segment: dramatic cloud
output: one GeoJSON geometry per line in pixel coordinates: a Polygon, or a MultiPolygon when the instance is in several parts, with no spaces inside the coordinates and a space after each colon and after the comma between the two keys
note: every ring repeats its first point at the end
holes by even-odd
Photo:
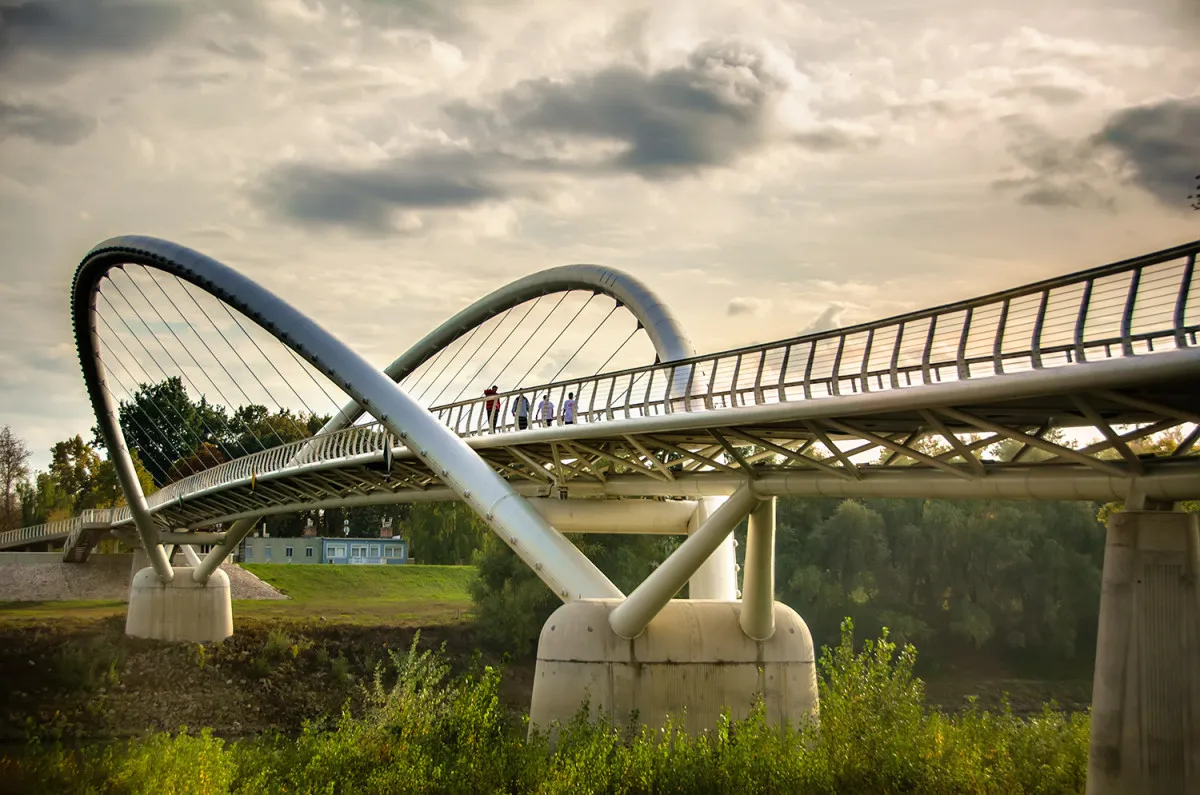
{"type": "Polygon", "coordinates": [[[175,3],[153,2],[112,2],[108,0],[15,0],[5,0],[0,6],[0,63],[19,53],[32,52],[51,57],[57,61],[72,60],[98,53],[117,55],[154,46],[180,27],[186,16],[185,11],[175,3]]]}
{"type": "MultiPolygon", "coordinates": [[[[552,144],[564,140],[586,140],[616,148],[594,156],[591,164],[616,171],[628,171],[650,179],[669,178],[706,169],[734,165],[742,156],[789,137],[777,114],[779,103],[790,87],[787,71],[759,48],[735,42],[709,43],[697,47],[682,65],[651,73],[623,65],[563,80],[539,79],[524,82],[501,94],[492,108],[486,109],[462,103],[449,107],[447,112],[468,130],[496,142],[528,141],[531,135],[552,144]]],[[[849,129],[820,124],[817,128],[791,134],[790,141],[816,151],[855,149],[861,137],[849,129]]]]}
{"type": "Polygon", "coordinates": [[[1200,109],[1200,97],[1173,99],[1123,109],[1112,114],[1098,133],[1076,142],[1058,138],[1023,116],[1004,119],[1013,141],[1010,151],[1022,168],[1021,174],[997,179],[992,185],[1001,191],[1015,191],[1022,203],[1047,207],[1113,208],[1114,196],[1122,176],[1167,206],[1181,210],[1188,208],[1185,199],[1193,187],[1195,173],[1200,169],[1200,109]]]}
{"type": "Polygon", "coordinates": [[[1093,139],[1094,145],[1118,151],[1131,170],[1133,182],[1170,207],[1186,208],[1185,199],[1194,186],[1194,176],[1200,169],[1200,95],[1184,99],[1173,99],[1126,109],[1116,113],[1093,139]]]}
{"type": "Polygon", "coordinates": [[[998,190],[1016,193],[1020,202],[1031,206],[1111,209],[1114,201],[1105,191],[1109,181],[1109,175],[1093,147],[1086,142],[1071,142],[1055,136],[1039,125],[1022,116],[1014,116],[1003,120],[1012,137],[1011,154],[1020,165],[1019,174],[994,180],[993,187],[998,190]]]}
{"type": "Polygon", "coordinates": [[[10,136],[18,136],[43,144],[58,146],[68,146],[76,144],[92,133],[95,128],[95,120],[66,109],[29,104],[16,104],[0,101],[0,141],[10,136]]]}
{"type": "Polygon", "coordinates": [[[263,205],[285,219],[298,223],[349,227],[375,233],[394,230],[394,215],[397,211],[464,208],[503,197],[507,193],[486,177],[484,163],[467,152],[420,151],[404,158],[369,167],[346,168],[298,163],[277,166],[266,175],[255,193],[263,205]]]}

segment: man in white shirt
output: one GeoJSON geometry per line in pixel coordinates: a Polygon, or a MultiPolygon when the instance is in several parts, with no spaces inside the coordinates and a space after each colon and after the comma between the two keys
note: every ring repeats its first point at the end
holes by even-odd
{"type": "Polygon", "coordinates": [[[573,393],[568,393],[567,397],[562,406],[562,413],[563,423],[567,425],[575,424],[576,404],[573,393]]]}
{"type": "Polygon", "coordinates": [[[546,394],[538,407],[537,414],[543,425],[547,427],[551,425],[554,418],[554,413],[555,407],[553,403],[550,399],[550,395],[546,394]]]}

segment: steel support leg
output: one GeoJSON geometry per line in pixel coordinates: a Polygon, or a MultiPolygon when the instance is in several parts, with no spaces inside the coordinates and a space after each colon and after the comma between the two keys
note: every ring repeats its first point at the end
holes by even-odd
{"type": "Polygon", "coordinates": [[[750,639],[761,641],[769,639],[775,631],[774,588],[774,556],[776,513],[776,497],[761,501],[750,514],[749,519],[742,594],[742,607],[739,624],[750,639]]]}
{"type": "Polygon", "coordinates": [[[202,561],[195,568],[193,572],[193,581],[200,583],[206,582],[223,561],[252,530],[259,517],[251,517],[235,521],[226,532],[224,539],[212,548],[202,561]]]}
{"type": "Polygon", "coordinates": [[[747,483],[740,488],[706,520],[704,524],[677,549],[618,606],[610,614],[610,626],[618,636],[635,639],[674,596],[744,518],[756,507],[758,500],[751,484],[747,483]]]}

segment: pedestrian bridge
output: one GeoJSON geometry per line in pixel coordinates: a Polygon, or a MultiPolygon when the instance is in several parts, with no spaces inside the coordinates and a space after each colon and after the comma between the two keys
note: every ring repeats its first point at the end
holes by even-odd
{"type": "MultiPolygon", "coordinates": [[[[1131,260],[868,324],[695,357],[658,299],[640,299],[655,311],[673,361],[501,391],[497,427],[490,428],[483,396],[436,405],[429,412],[524,496],[687,497],[729,495],[747,476],[755,479],[760,493],[778,495],[973,497],[1124,500],[1131,492],[1160,501],[1196,497],[1200,459],[1192,455],[1200,413],[1193,396],[1200,385],[1200,292],[1194,272],[1198,242],[1131,260]],[[522,397],[534,408],[546,394],[559,407],[570,393],[576,397],[576,422],[565,426],[560,418],[519,431],[512,407],[522,397]],[[1168,456],[1135,455],[1129,445],[1175,427],[1186,428],[1182,443],[1168,456]],[[1008,460],[990,459],[986,451],[1005,440],[1019,446],[1008,460]],[[1074,447],[1053,432],[1089,431],[1095,439],[1074,447]]],[[[313,438],[292,441],[212,466],[167,485],[145,500],[162,530],[200,530],[250,517],[329,507],[459,498],[404,440],[377,420],[338,427],[357,417],[354,403],[313,438]]],[[[88,546],[110,528],[133,527],[129,508],[116,508],[2,534],[0,549],[63,539],[68,559],[85,559],[88,546]]],[[[449,327],[460,330],[498,305],[493,299],[449,327]]],[[[391,373],[409,374],[417,357],[410,352],[391,373]]],[[[553,290],[564,269],[557,269],[536,289],[553,290]]]]}
{"type": "Polygon", "coordinates": [[[66,560],[84,561],[97,539],[114,532],[143,550],[131,587],[126,633],[165,640],[218,641],[234,632],[228,579],[218,566],[264,516],[314,509],[424,500],[461,500],[565,603],[547,620],[539,644],[530,724],[547,727],[574,714],[585,696],[617,721],[636,709],[651,726],[682,714],[686,730],[712,729],[723,709],[743,718],[757,693],[773,724],[817,719],[813,640],[797,611],[774,601],[774,499],[780,495],[1114,500],[1125,504],[1108,524],[1092,712],[1089,792],[1188,792],[1200,787],[1200,685],[1200,522],[1173,504],[1200,496],[1200,345],[1200,293],[1194,273],[1199,242],[985,296],[857,326],[698,356],[666,304],[631,276],[592,265],[538,272],[497,290],[447,320],[381,372],[292,306],[238,272],[190,249],[152,238],[122,236],[89,251],[75,275],[71,311],[85,384],[127,505],[0,535],[0,548],[63,540],[66,560]],[[678,532],[687,538],[626,596],[562,532],[678,532]],[[617,314],[634,328],[592,373],[569,368],[592,341],[612,336],[617,314]],[[577,349],[554,349],[599,296],[613,305],[577,349]],[[296,384],[304,380],[349,399],[324,418],[296,384]],[[512,409],[574,400],[574,421],[567,424],[553,408],[527,428],[512,409]],[[569,295],[590,295],[558,334],[543,329],[569,295]],[[629,341],[640,336],[654,362],[608,367],[629,341]],[[739,568],[731,532],[746,520],[748,542],[739,568]],[[279,397],[290,392],[307,410],[294,415],[279,397]],[[170,550],[182,545],[189,565],[174,567],[170,550]],[[554,306],[543,318],[535,311],[544,298],[554,306]],[[514,385],[482,398],[484,387],[514,385]],[[688,583],[689,599],[673,598],[688,583]]]}

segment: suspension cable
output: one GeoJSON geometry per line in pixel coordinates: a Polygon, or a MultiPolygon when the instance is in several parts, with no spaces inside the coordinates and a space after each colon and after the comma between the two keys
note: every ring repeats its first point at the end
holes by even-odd
{"type": "Polygon", "coordinates": [[[570,357],[548,381],[552,383],[556,382],[560,376],[574,359],[600,330],[608,320],[616,311],[620,305],[615,303],[614,306],[570,357]]]}
{"type": "MultiPolygon", "coordinates": [[[[181,319],[192,331],[212,358],[216,361],[218,365],[228,378],[229,378],[235,389],[239,391],[248,404],[253,405],[254,401],[250,397],[237,379],[234,378],[225,365],[213,352],[206,342],[192,323],[185,317],[173,300],[166,292],[162,286],[148,269],[143,268],[146,275],[159,289],[159,290],[179,315],[181,319]]],[[[276,429],[268,421],[267,427],[276,438],[280,445],[286,444],[276,429]]],[[[218,387],[217,390],[219,395],[228,405],[228,409],[232,412],[236,412],[232,402],[227,399],[218,387]]],[[[242,426],[261,444],[263,441],[254,435],[244,417],[241,421],[242,426]]],[[[193,355],[193,361],[200,367],[199,363],[193,355]]],[[[215,379],[211,379],[215,388],[216,386],[215,379]]],[[[229,346],[236,356],[236,350],[229,346]]],[[[149,300],[143,293],[143,297],[145,297],[149,300]]],[[[179,339],[177,335],[175,339],[179,339]]]]}
{"type": "Polygon", "coordinates": [[[595,297],[594,293],[580,308],[568,323],[534,361],[518,381],[518,384],[522,382],[542,360],[570,327],[574,323],[595,297]]]}
{"type": "MultiPolygon", "coordinates": [[[[173,276],[176,281],[212,326],[218,334],[266,394],[269,399],[275,403],[281,414],[284,408],[282,404],[266,386],[207,312],[192,293],[177,276],[173,276]]],[[[301,432],[301,439],[306,435],[295,420],[288,414],[288,418],[296,429],[301,432]]],[[[249,400],[249,396],[243,391],[243,395],[249,400]]],[[[159,289],[165,291],[159,283],[159,289]]]]}
{"type": "MultiPolygon", "coordinates": [[[[500,383],[504,374],[537,333],[557,310],[569,294],[569,292],[563,292],[557,303],[552,307],[550,311],[534,329],[529,336],[516,350],[513,355],[500,371],[497,376],[488,380],[494,383],[500,383]]],[[[520,384],[518,383],[513,385],[512,389],[520,389],[520,384]]]]}
{"type": "MultiPolygon", "coordinates": [[[[484,369],[496,356],[509,340],[511,336],[515,334],[517,330],[528,316],[539,305],[543,295],[539,295],[538,299],[535,300],[521,317],[520,321],[516,322],[496,347],[490,356],[484,362],[484,364],[479,365],[479,370],[476,370],[473,376],[467,379],[467,383],[463,385],[462,389],[458,390],[458,394],[454,396],[454,400],[450,400],[451,404],[455,404],[461,399],[462,395],[475,380],[484,369]]],[[[496,327],[499,328],[499,323],[496,327]]]]}
{"type": "MultiPolygon", "coordinates": [[[[182,376],[200,396],[204,401],[204,393],[195,384],[167,349],[165,345],[151,329],[148,324],[110,276],[108,281],[131,309],[150,335],[159,345],[182,376]]],[[[160,370],[165,378],[169,378],[166,371],[145,345],[137,334],[133,332],[121,314],[117,312],[118,317],[122,323],[160,370]]],[[[230,450],[222,444],[219,434],[212,431],[201,417],[201,421],[207,431],[213,436],[216,443],[231,459],[237,457],[232,455],[230,450]]],[[[239,442],[237,446],[242,447],[243,455],[247,455],[248,451],[239,442]]],[[[115,306],[109,301],[109,306],[116,312],[115,306]]],[[[225,423],[226,431],[231,432],[231,428],[225,423]]]]}
{"type": "Polygon", "coordinates": [[[482,329],[482,323],[474,328],[456,352],[448,359],[446,363],[430,383],[426,387],[417,398],[418,401],[423,400],[428,391],[433,388],[446,370],[462,352],[475,336],[482,329]]]}
{"type": "MultiPolygon", "coordinates": [[[[126,277],[138,292],[161,322],[165,325],[172,336],[191,360],[202,376],[206,377],[218,396],[225,406],[227,411],[231,412],[235,410],[233,402],[229,400],[214,378],[210,376],[192,352],[175,331],[159,310],[157,306],[151,301],[131,274],[125,272],[126,277]]],[[[262,448],[269,446],[254,433],[244,419],[240,422],[245,432],[262,448]]],[[[233,416],[225,418],[225,429],[233,434],[232,422],[233,416]]],[[[144,266],[142,271],[154,282],[153,276],[144,266]]],[[[177,368],[179,365],[168,350],[168,355],[177,368]]],[[[238,443],[245,453],[250,454],[238,438],[238,443]]],[[[223,364],[218,362],[219,366],[229,375],[223,364]]],[[[180,317],[186,325],[190,325],[184,317],[180,317]]],[[[166,345],[161,346],[167,351],[166,345]]],[[[280,444],[284,443],[280,437],[280,444]]]]}

